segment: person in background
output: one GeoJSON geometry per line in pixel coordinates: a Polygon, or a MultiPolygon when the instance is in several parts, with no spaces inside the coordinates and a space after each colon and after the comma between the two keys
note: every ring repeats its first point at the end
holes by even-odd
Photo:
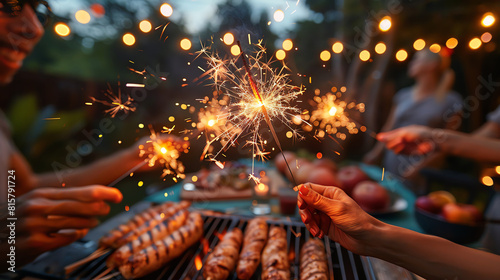
{"type": "MultiPolygon", "coordinates": [[[[394,97],[392,110],[381,131],[386,131],[411,125],[423,125],[435,128],[444,128],[457,129],[461,121],[461,98],[459,94],[450,90],[454,81],[454,73],[449,67],[449,58],[425,49],[416,53],[409,66],[408,75],[416,81],[415,85],[400,90],[394,97]]],[[[404,183],[417,193],[422,191],[418,183],[418,171],[425,166],[437,165],[443,159],[438,153],[423,157],[398,155],[389,150],[385,149],[383,143],[377,142],[373,149],[366,154],[362,161],[368,164],[378,164],[383,156],[382,165],[386,171],[403,178],[404,183]]]]}
{"type": "MultiPolygon", "coordinates": [[[[2,222],[6,223],[6,217],[17,217],[15,231],[16,235],[15,244],[8,243],[9,229],[4,224],[0,237],[0,263],[2,263],[2,271],[6,271],[6,259],[11,246],[15,246],[16,266],[20,267],[44,252],[66,245],[84,236],[88,230],[98,224],[96,216],[107,215],[110,209],[108,202],[119,203],[122,199],[122,194],[118,189],[105,186],[144,160],[139,155],[139,144],[147,145],[144,138],[131,147],[86,166],[65,172],[62,178],[55,173],[35,174],[26,160],[11,141],[9,125],[4,115],[0,110],[0,201],[2,222]],[[15,198],[15,212],[9,213],[7,199],[15,198]],[[14,186],[14,193],[8,196],[8,186],[14,186]]],[[[22,65],[24,59],[33,49],[44,33],[44,29],[37,16],[36,10],[42,4],[46,5],[45,1],[9,1],[1,0],[0,5],[0,84],[4,85],[10,83],[14,75],[22,65]]],[[[172,137],[170,141],[176,141],[187,148],[187,143],[172,137]]]]}
{"type": "MultiPolygon", "coordinates": [[[[467,134],[449,130],[435,129],[423,126],[410,126],[379,134],[377,138],[380,142],[385,144],[387,148],[393,150],[399,154],[424,154],[435,151],[471,159],[482,162],[490,163],[500,165],[500,105],[496,110],[489,114],[487,118],[487,122],[471,134],[467,134]]],[[[483,247],[496,254],[500,254],[500,224],[487,224],[482,242],[483,247]]],[[[485,217],[491,220],[500,220],[500,190],[498,189],[489,205],[485,217]]]]}
{"type": "Polygon", "coordinates": [[[298,202],[300,217],[312,235],[321,238],[325,235],[345,248],[357,254],[379,258],[405,268],[427,279],[500,279],[500,256],[456,244],[443,238],[424,234],[384,223],[362,210],[359,205],[339,188],[308,183],[299,186],[298,202]]]}

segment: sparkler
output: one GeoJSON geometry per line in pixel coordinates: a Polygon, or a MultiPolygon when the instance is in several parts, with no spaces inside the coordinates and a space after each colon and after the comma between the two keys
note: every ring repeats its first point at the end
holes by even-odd
{"type": "MultiPolygon", "coordinates": [[[[114,94],[111,88],[108,83],[108,88],[105,93],[105,95],[109,100],[99,100],[94,97],[91,97],[92,101],[95,102],[100,103],[111,108],[105,110],[105,113],[110,113],[111,117],[114,118],[118,112],[123,111],[124,113],[133,112],[137,109],[133,103],[133,99],[128,95],[125,101],[122,100],[121,88],[120,87],[120,82],[118,82],[118,95],[114,94]]],[[[90,103],[85,103],[88,105],[93,105],[90,103]]]]}
{"type": "MultiPolygon", "coordinates": [[[[348,102],[341,100],[342,93],[338,92],[335,94],[329,92],[321,97],[320,95],[320,91],[316,89],[314,98],[310,102],[315,109],[309,114],[303,115],[310,124],[317,129],[315,136],[323,139],[328,134],[333,135],[342,140],[346,140],[346,134],[340,131],[339,128],[345,128],[349,134],[356,134],[360,131],[366,131],[366,127],[362,126],[358,128],[356,122],[349,117],[349,110],[356,110],[360,112],[364,112],[366,106],[362,103],[357,104],[354,102],[348,102]]],[[[305,130],[312,130],[312,127],[304,127],[305,130]]]]}
{"type": "MultiPolygon", "coordinates": [[[[175,182],[179,179],[184,179],[185,175],[184,173],[185,169],[184,165],[178,159],[182,152],[188,153],[188,143],[178,143],[168,139],[162,138],[160,133],[156,133],[150,126],[151,133],[150,138],[146,145],[139,145],[140,152],[139,155],[141,157],[147,154],[147,160],[148,166],[152,167],[157,163],[161,164],[163,168],[162,178],[168,175],[172,175],[175,182]]],[[[169,133],[174,129],[172,128],[163,128],[169,133]]]]}
{"type": "MultiPolygon", "coordinates": [[[[279,150],[283,151],[272,122],[277,119],[292,131],[296,137],[302,137],[291,126],[291,119],[301,111],[290,104],[298,97],[303,94],[303,89],[295,86],[290,85],[288,75],[283,73],[287,66],[283,66],[280,70],[275,70],[270,66],[271,62],[266,63],[261,61],[266,50],[258,43],[259,49],[255,56],[248,56],[249,62],[245,58],[245,53],[241,52],[244,67],[238,67],[236,63],[238,58],[222,60],[218,55],[212,55],[208,53],[207,48],[203,48],[200,54],[205,54],[210,68],[201,76],[209,76],[218,94],[217,100],[223,100],[227,97],[227,104],[222,105],[220,109],[212,108],[217,116],[225,120],[222,133],[208,140],[202,157],[207,157],[213,160],[223,151],[236,144],[240,137],[250,135],[250,139],[244,144],[252,147],[253,160],[257,157],[264,159],[267,154],[265,147],[267,140],[263,139],[259,132],[263,121],[267,124],[279,150]],[[207,153],[215,141],[221,142],[222,147],[219,152],[212,154],[207,153]],[[252,71],[256,73],[254,78],[252,71]]],[[[259,180],[253,175],[253,165],[251,177],[257,184],[259,180]]],[[[212,100],[211,105],[219,106],[212,100]]]]}

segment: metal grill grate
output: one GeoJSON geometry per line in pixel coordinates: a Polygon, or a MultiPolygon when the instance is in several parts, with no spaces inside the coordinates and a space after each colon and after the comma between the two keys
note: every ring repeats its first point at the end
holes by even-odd
{"type": "MultiPolygon", "coordinates": [[[[250,217],[219,215],[203,215],[204,223],[204,229],[203,240],[190,248],[180,257],[172,261],[163,268],[143,278],[144,279],[166,279],[170,280],[185,279],[202,279],[203,266],[200,270],[197,269],[195,261],[196,257],[204,264],[209,253],[204,252],[204,243],[208,243],[208,248],[214,248],[219,241],[219,236],[225,232],[237,227],[244,231],[250,217]]],[[[358,256],[343,248],[337,243],[332,242],[325,236],[324,241],[328,261],[329,273],[329,279],[341,279],[346,280],[357,279],[374,279],[373,272],[365,258],[358,256]]],[[[291,267],[291,275],[292,279],[299,279],[299,268],[300,248],[311,237],[309,233],[301,222],[288,219],[274,220],[269,218],[268,225],[280,225],[285,228],[287,233],[288,254],[291,267]]],[[[69,275],[69,279],[92,279],[102,273],[106,268],[105,261],[109,254],[108,253],[79,268],[69,275]]],[[[42,272],[31,271],[27,274],[34,276],[48,276],[53,279],[62,279],[65,277],[58,277],[54,275],[48,275],[42,272]]],[[[261,271],[260,266],[251,279],[260,279],[261,271]]],[[[124,279],[120,274],[110,279],[120,280],[124,279]]],[[[237,279],[236,273],[234,273],[227,279],[237,279]]]]}

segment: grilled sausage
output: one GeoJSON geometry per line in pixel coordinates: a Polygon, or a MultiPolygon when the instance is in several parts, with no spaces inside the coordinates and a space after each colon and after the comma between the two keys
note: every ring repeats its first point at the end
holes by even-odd
{"type": "Polygon", "coordinates": [[[139,227],[147,221],[153,218],[157,212],[163,211],[174,204],[172,202],[168,202],[161,205],[149,208],[142,212],[137,214],[131,219],[127,223],[119,225],[118,227],[112,230],[102,237],[99,242],[100,247],[111,248],[115,248],[115,242],[131,231],[139,227]]]}
{"type": "Polygon", "coordinates": [[[158,211],[152,219],[145,222],[142,225],[131,231],[122,237],[115,241],[114,246],[118,248],[136,239],[141,235],[174,215],[179,211],[187,208],[190,206],[190,202],[183,201],[174,204],[166,209],[160,209],[163,211],[158,211]]]}
{"type": "Polygon", "coordinates": [[[328,278],[327,273],[328,269],[326,256],[324,247],[323,242],[317,239],[311,239],[302,246],[300,254],[300,280],[327,280],[328,278]]]}
{"type": "Polygon", "coordinates": [[[250,279],[256,270],[260,262],[261,258],[261,253],[267,241],[268,233],[268,226],[264,218],[254,218],[249,222],[245,231],[243,246],[239,259],[237,267],[237,273],[238,279],[245,280],[250,279]]]}
{"type": "Polygon", "coordinates": [[[153,228],[131,241],[124,245],[123,245],[108,257],[107,262],[108,267],[116,267],[124,263],[130,256],[139,251],[153,244],[156,240],[160,240],[172,233],[186,223],[187,218],[189,213],[187,209],[182,209],[169,218],[164,220],[153,228]]]}
{"type": "Polygon", "coordinates": [[[158,269],[173,259],[179,256],[187,249],[199,240],[203,232],[203,221],[201,215],[198,213],[190,213],[186,224],[181,227],[165,238],[157,241],[150,246],[132,255],[124,264],[119,267],[119,270],[126,279],[138,278],[146,275],[158,269]]]}
{"type": "Polygon", "coordinates": [[[286,231],[282,228],[277,226],[273,226],[270,230],[269,234],[269,238],[267,243],[263,251],[262,256],[262,272],[261,279],[266,280],[290,279],[290,265],[288,259],[287,252],[287,248],[286,231]]]}
{"type": "Polygon", "coordinates": [[[243,237],[240,228],[235,228],[231,231],[226,233],[223,238],[208,257],[204,268],[203,275],[206,280],[223,280],[227,279],[231,271],[235,268],[239,253],[243,237]]]}

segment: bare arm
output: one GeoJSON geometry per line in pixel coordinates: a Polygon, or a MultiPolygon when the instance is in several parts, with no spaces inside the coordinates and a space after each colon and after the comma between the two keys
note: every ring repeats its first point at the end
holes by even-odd
{"type": "Polygon", "coordinates": [[[387,148],[394,150],[397,153],[407,154],[416,153],[425,154],[431,152],[435,147],[444,153],[472,159],[479,161],[490,162],[496,163],[500,162],[500,140],[492,139],[478,136],[474,137],[467,134],[455,131],[439,129],[433,129],[423,126],[409,126],[384,133],[380,133],[377,137],[379,141],[384,142],[387,148]]]}
{"type": "Polygon", "coordinates": [[[302,220],[313,235],[321,238],[325,235],[357,254],[373,256],[396,264],[428,279],[500,279],[500,270],[498,266],[500,262],[500,256],[455,244],[445,239],[416,232],[384,223],[367,214],[347,195],[340,188],[323,186],[308,183],[299,187],[298,203],[302,220]]]}
{"type": "Polygon", "coordinates": [[[497,139],[500,138],[500,125],[494,122],[487,122],[487,123],[483,125],[477,130],[472,133],[473,136],[478,137],[482,137],[493,138],[497,139]]]}

